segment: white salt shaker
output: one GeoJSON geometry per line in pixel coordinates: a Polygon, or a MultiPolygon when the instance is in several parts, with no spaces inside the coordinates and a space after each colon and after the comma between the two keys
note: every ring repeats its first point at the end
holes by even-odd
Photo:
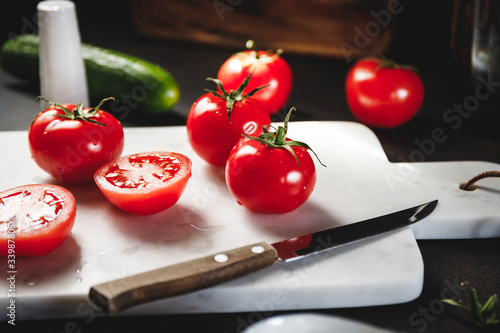
{"type": "MultiPolygon", "coordinates": [[[[89,107],[89,102],[87,84],[84,64],[81,51],[81,41],[76,14],[75,5],[72,1],[63,0],[61,1],[42,1],[37,5],[39,32],[39,51],[41,96],[47,100],[61,104],[66,103],[78,104],[82,102],[84,107],[89,107]]],[[[42,110],[49,105],[42,101],[42,110]]]]}

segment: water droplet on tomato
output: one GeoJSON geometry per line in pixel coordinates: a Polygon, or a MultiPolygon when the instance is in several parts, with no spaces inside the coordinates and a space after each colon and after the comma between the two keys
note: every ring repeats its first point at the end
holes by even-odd
{"type": "Polygon", "coordinates": [[[241,206],[243,206],[243,204],[239,201],[236,202],[241,206]]]}

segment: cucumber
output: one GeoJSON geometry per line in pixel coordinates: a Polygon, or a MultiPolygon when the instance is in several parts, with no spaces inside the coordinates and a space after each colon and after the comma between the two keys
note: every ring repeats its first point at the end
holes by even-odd
{"type": "MultiPolygon", "coordinates": [[[[176,104],[180,97],[180,90],[174,77],[164,69],[143,59],[115,51],[83,43],[81,47],[87,76],[88,92],[92,105],[95,105],[104,98],[112,96],[116,99],[111,106],[117,111],[138,111],[149,114],[161,114],[167,112],[176,104]]],[[[33,34],[24,34],[8,40],[3,46],[0,52],[0,66],[9,74],[22,80],[28,81],[35,84],[39,84],[39,45],[38,36],[33,34]]],[[[75,100],[75,104],[80,102],[75,100]]]]}

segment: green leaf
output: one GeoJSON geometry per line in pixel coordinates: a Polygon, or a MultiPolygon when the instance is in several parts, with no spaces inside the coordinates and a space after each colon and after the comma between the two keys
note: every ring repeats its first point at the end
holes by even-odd
{"type": "Polygon", "coordinates": [[[475,289],[469,286],[469,291],[471,304],[470,305],[471,310],[471,314],[473,318],[477,323],[484,324],[484,320],[482,316],[481,310],[482,306],[480,302],[479,301],[477,293],[475,289]]]}
{"type": "Polygon", "coordinates": [[[487,325],[491,325],[500,323],[500,305],[498,302],[498,296],[495,294],[490,297],[484,305],[481,310],[481,313],[485,321],[486,326],[487,325]]]}
{"type": "Polygon", "coordinates": [[[496,303],[497,305],[498,300],[498,296],[495,294],[496,295],[492,295],[483,306],[481,309],[481,312],[488,312],[494,310],[496,303]]]}

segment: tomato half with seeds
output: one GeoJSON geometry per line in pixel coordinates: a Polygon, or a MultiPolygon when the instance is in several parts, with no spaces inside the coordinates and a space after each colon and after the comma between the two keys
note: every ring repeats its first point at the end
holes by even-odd
{"type": "Polygon", "coordinates": [[[154,152],[146,152],[123,156],[100,167],[94,175],[94,180],[106,198],[112,203],[121,209],[132,214],[143,215],[150,215],[163,211],[172,206],[179,200],[186,187],[191,174],[192,164],[191,160],[185,155],[173,152],[156,151],[154,152]]]}
{"type": "Polygon", "coordinates": [[[69,235],[73,227],[76,215],[76,206],[74,197],[71,192],[60,186],[48,184],[30,184],[9,189],[0,193],[0,255],[9,258],[28,256],[39,256],[47,254],[58,248],[69,235]]]}

